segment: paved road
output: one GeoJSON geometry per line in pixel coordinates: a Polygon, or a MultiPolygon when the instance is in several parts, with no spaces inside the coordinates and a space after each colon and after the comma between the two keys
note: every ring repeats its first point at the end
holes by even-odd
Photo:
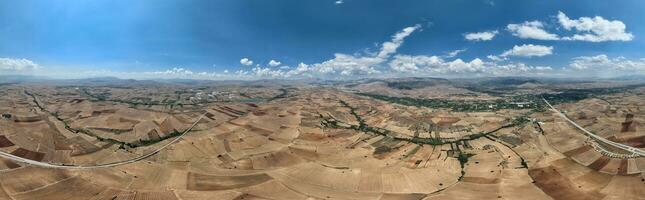
{"type": "Polygon", "coordinates": [[[36,166],[48,168],[71,169],[84,169],[107,168],[112,167],[134,163],[145,159],[156,154],[164,149],[180,140],[183,136],[192,130],[197,124],[205,115],[204,113],[187,129],[181,134],[168,143],[157,149],[151,152],[141,156],[134,158],[126,160],[109,163],[104,164],[90,165],[81,166],[75,165],[71,165],[55,164],[37,161],[24,158],[7,153],[3,151],[0,151],[0,156],[14,161],[28,164],[36,166]]]}
{"type": "Polygon", "coordinates": [[[585,133],[589,136],[596,140],[612,146],[629,152],[635,155],[641,156],[645,156],[645,150],[643,150],[620,143],[614,142],[603,137],[597,135],[585,129],[573,121],[561,112],[559,111],[550,104],[547,100],[543,98],[544,102],[554,111],[561,117],[570,123],[577,128],[585,133]]]}

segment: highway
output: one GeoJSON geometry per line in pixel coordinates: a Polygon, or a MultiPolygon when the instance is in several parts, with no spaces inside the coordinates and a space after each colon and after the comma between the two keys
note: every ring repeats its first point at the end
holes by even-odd
{"type": "Polygon", "coordinates": [[[145,154],[141,156],[126,160],[109,163],[93,165],[89,165],[81,166],[77,165],[59,164],[55,164],[37,161],[24,158],[2,151],[0,151],[0,157],[6,158],[17,162],[29,164],[35,166],[47,168],[70,169],[86,169],[107,168],[112,167],[134,163],[145,159],[154,155],[180,140],[183,136],[192,130],[197,124],[205,115],[204,113],[187,129],[181,134],[168,143],[153,151],[149,153],[145,154]]]}
{"type": "Polygon", "coordinates": [[[564,114],[551,105],[547,100],[543,98],[544,102],[555,112],[561,117],[580,130],[597,141],[599,141],[614,147],[617,148],[624,150],[633,154],[633,155],[637,155],[642,157],[645,156],[645,150],[644,150],[626,145],[621,143],[618,143],[597,135],[587,130],[576,123],[569,118],[564,114]]]}

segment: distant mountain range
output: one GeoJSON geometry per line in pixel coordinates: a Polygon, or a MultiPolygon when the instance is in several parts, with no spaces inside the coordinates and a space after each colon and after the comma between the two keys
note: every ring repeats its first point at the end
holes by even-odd
{"type": "Polygon", "coordinates": [[[443,85],[463,86],[474,85],[481,87],[514,87],[524,85],[539,85],[559,83],[580,83],[600,81],[645,81],[645,75],[637,75],[623,76],[611,78],[602,78],[592,77],[584,79],[578,78],[557,78],[535,77],[492,77],[460,78],[450,79],[446,78],[426,77],[383,78],[371,78],[351,80],[340,80],[306,79],[296,79],[292,80],[284,79],[240,80],[207,80],[185,79],[149,79],[145,80],[127,79],[123,79],[116,77],[97,77],[77,79],[59,79],[43,76],[17,75],[0,75],[0,83],[45,82],[71,83],[104,84],[152,84],[156,83],[190,85],[210,84],[241,85],[258,85],[275,84],[282,85],[305,84],[342,85],[351,87],[353,86],[380,82],[394,89],[409,90],[434,86],[443,85]]]}

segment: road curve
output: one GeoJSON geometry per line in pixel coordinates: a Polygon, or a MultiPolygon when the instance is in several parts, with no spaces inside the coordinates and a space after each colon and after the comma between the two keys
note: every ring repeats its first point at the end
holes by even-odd
{"type": "Polygon", "coordinates": [[[6,158],[14,161],[28,164],[41,167],[47,168],[70,169],[86,169],[107,168],[112,167],[134,163],[145,159],[156,154],[164,149],[180,140],[183,136],[192,130],[197,124],[205,115],[204,113],[187,129],[181,134],[168,143],[153,151],[149,153],[145,154],[141,156],[126,160],[109,163],[93,165],[87,165],[83,166],[75,165],[55,164],[37,161],[24,158],[2,151],[0,151],[0,157],[6,158]]]}
{"type": "Polygon", "coordinates": [[[596,140],[612,146],[629,152],[633,154],[633,155],[637,155],[642,157],[645,156],[645,150],[644,150],[626,145],[621,143],[618,143],[597,135],[585,129],[573,121],[564,114],[551,105],[547,100],[543,98],[543,101],[555,112],[561,117],[577,128],[582,131],[589,136],[596,140]]]}

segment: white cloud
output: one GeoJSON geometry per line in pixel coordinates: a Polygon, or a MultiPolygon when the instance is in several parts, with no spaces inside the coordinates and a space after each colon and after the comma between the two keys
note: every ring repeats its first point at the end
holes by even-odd
{"type": "Polygon", "coordinates": [[[208,79],[212,80],[221,79],[242,79],[247,78],[236,74],[230,74],[225,69],[224,73],[194,72],[188,69],[180,67],[176,67],[171,69],[158,71],[130,72],[123,72],[104,70],[87,71],[77,72],[73,74],[66,74],[67,77],[72,78],[98,77],[103,76],[112,76],[122,78],[145,79],[178,79],[176,78],[185,79],[208,79]]]}
{"type": "Polygon", "coordinates": [[[634,37],[632,33],[625,32],[626,26],[622,21],[616,20],[611,21],[599,16],[596,16],[592,18],[588,17],[582,17],[573,20],[566,16],[567,15],[560,11],[558,13],[558,20],[564,29],[569,30],[575,29],[579,33],[569,37],[562,37],[566,40],[577,40],[594,42],[613,41],[631,41],[634,37]]]}
{"type": "MultiPolygon", "coordinates": [[[[527,74],[534,73],[541,73],[552,70],[547,66],[531,66],[521,63],[500,63],[509,59],[505,57],[514,55],[529,56],[545,55],[546,53],[530,49],[545,47],[538,45],[529,45],[515,46],[512,50],[500,57],[496,56],[489,56],[490,62],[477,58],[467,61],[461,59],[445,60],[446,56],[428,56],[396,55],[392,58],[407,37],[420,28],[419,24],[414,26],[407,27],[393,35],[391,40],[382,43],[378,52],[372,53],[368,52],[351,55],[337,52],[332,59],[319,63],[309,64],[301,63],[295,68],[286,67],[272,68],[280,65],[278,61],[273,60],[269,61],[268,67],[255,66],[251,69],[242,69],[233,73],[219,73],[195,72],[182,68],[175,68],[164,71],[143,73],[146,77],[181,78],[229,79],[290,78],[308,77],[331,78],[357,77],[366,76],[380,77],[408,75],[438,75],[459,76],[482,75],[512,75],[519,72],[527,74]]],[[[455,57],[466,49],[462,49],[448,53],[448,57],[455,57]]],[[[252,65],[252,61],[245,58],[239,63],[252,65]]],[[[133,74],[126,74],[120,77],[136,76],[133,74]]],[[[549,55],[553,47],[547,47],[549,55]]]]}
{"type": "Polygon", "coordinates": [[[362,75],[378,73],[378,71],[373,67],[385,61],[385,59],[380,57],[358,57],[344,54],[336,53],[335,58],[321,63],[313,64],[312,68],[315,72],[323,74],[328,74],[339,73],[344,76],[351,75],[362,75]]]}
{"type": "Polygon", "coordinates": [[[336,0],[335,3],[337,5],[343,4],[345,2],[342,0],[336,0]]]}
{"type": "Polygon", "coordinates": [[[402,72],[413,72],[418,71],[421,66],[425,68],[433,66],[438,66],[443,64],[444,62],[440,57],[436,56],[416,56],[400,55],[396,55],[393,60],[389,64],[390,68],[395,71],[402,72]]]}
{"type": "Polygon", "coordinates": [[[240,64],[247,66],[253,65],[253,61],[247,58],[243,58],[240,60],[240,64]]]}
{"type": "Polygon", "coordinates": [[[570,68],[576,70],[608,71],[619,71],[642,74],[645,73],[645,57],[638,60],[630,60],[623,57],[610,58],[606,55],[602,54],[601,55],[591,56],[584,56],[573,58],[569,65],[570,68]]]}
{"type": "Polygon", "coordinates": [[[161,71],[143,72],[143,74],[154,75],[163,75],[173,77],[180,77],[191,76],[195,74],[195,73],[190,70],[182,68],[183,67],[175,67],[177,68],[168,69],[170,70],[161,71]]]}
{"type": "MultiPolygon", "coordinates": [[[[323,62],[309,65],[306,69],[310,72],[323,75],[338,74],[343,76],[358,75],[366,75],[380,73],[380,71],[376,69],[376,66],[381,64],[387,61],[391,54],[396,53],[397,49],[402,45],[405,38],[422,26],[416,24],[415,26],[407,27],[393,35],[391,41],[385,42],[381,44],[380,51],[374,55],[367,55],[363,56],[359,55],[350,55],[339,53],[334,54],[334,58],[323,62]]],[[[295,69],[300,71],[305,68],[298,67],[301,69],[295,69]]]]}
{"type": "Polygon", "coordinates": [[[256,67],[252,69],[252,73],[257,77],[266,77],[277,78],[281,78],[285,77],[285,72],[281,70],[273,70],[269,68],[256,67]]]}
{"type": "Polygon", "coordinates": [[[499,31],[495,30],[493,31],[489,31],[470,33],[466,33],[464,36],[466,40],[483,41],[488,41],[493,39],[498,32],[499,31]]]}
{"type": "Polygon", "coordinates": [[[282,63],[278,61],[272,60],[270,60],[268,64],[269,66],[274,67],[281,65],[282,63]]]}
{"type": "Polygon", "coordinates": [[[334,58],[320,63],[308,64],[300,63],[297,68],[289,70],[287,69],[273,69],[257,67],[252,70],[250,74],[265,77],[275,77],[279,76],[286,77],[304,76],[309,77],[317,76],[324,77],[333,77],[338,78],[339,76],[343,77],[359,75],[360,76],[377,74],[382,72],[376,68],[389,60],[392,54],[396,53],[397,49],[403,44],[405,38],[422,27],[419,25],[407,27],[393,35],[391,40],[381,44],[379,51],[375,53],[364,53],[368,55],[357,54],[351,55],[340,53],[335,53],[334,58]]]}
{"type": "Polygon", "coordinates": [[[608,67],[608,66],[611,62],[607,56],[603,54],[595,56],[585,56],[573,58],[572,61],[569,66],[574,69],[582,70],[584,69],[593,68],[608,67]]]}
{"type": "Polygon", "coordinates": [[[463,60],[459,59],[457,59],[453,61],[446,63],[448,64],[448,68],[447,68],[450,72],[461,73],[467,73],[480,72],[485,69],[484,63],[481,59],[477,58],[474,59],[468,62],[464,62],[463,60]]]}
{"type": "Polygon", "coordinates": [[[461,53],[466,51],[468,49],[457,49],[459,50],[455,50],[448,53],[445,57],[450,58],[454,57],[461,53]]]}
{"type": "MultiPolygon", "coordinates": [[[[438,56],[420,56],[396,55],[389,63],[391,70],[386,74],[381,73],[381,75],[393,75],[395,76],[409,74],[416,76],[429,75],[467,76],[474,75],[512,75],[520,72],[526,74],[548,72],[552,68],[541,66],[531,66],[520,63],[512,63],[500,65],[494,62],[485,62],[477,58],[470,61],[465,61],[458,59],[447,61],[438,56]]],[[[254,67],[249,70],[241,70],[231,73],[225,70],[223,73],[211,72],[196,72],[180,67],[176,67],[171,69],[158,71],[134,72],[94,71],[87,71],[73,74],[69,77],[84,77],[113,76],[123,78],[150,79],[196,79],[219,80],[250,80],[266,78],[274,78],[278,79],[283,78],[316,77],[327,68],[323,67],[324,63],[309,65],[301,62],[297,67],[286,70],[282,69],[275,69],[267,67],[254,67]]],[[[347,68],[333,68],[338,75],[351,75],[356,74],[357,70],[351,67],[347,68]]],[[[368,72],[373,69],[366,68],[357,71],[368,72]]],[[[335,78],[346,77],[348,76],[334,76],[335,78]]]]}
{"type": "Polygon", "coordinates": [[[302,75],[310,71],[310,66],[304,63],[300,63],[297,68],[294,69],[287,72],[287,77],[296,76],[302,75]]]}
{"type": "Polygon", "coordinates": [[[488,55],[487,58],[493,61],[501,61],[506,60],[509,58],[503,57],[501,57],[493,55],[488,55]]]}
{"type": "Polygon", "coordinates": [[[385,58],[392,54],[393,53],[395,53],[398,48],[402,45],[404,39],[410,35],[411,33],[420,28],[421,28],[421,26],[417,24],[417,25],[409,27],[404,28],[403,30],[397,33],[393,36],[391,41],[385,42],[381,45],[381,49],[377,56],[377,57],[381,58],[385,58]]]}
{"type": "Polygon", "coordinates": [[[30,60],[26,59],[0,58],[0,71],[6,71],[21,72],[34,70],[39,68],[40,66],[36,63],[30,60]]]}
{"type": "Polygon", "coordinates": [[[492,67],[491,68],[489,72],[490,73],[494,75],[516,75],[520,73],[524,75],[533,74],[543,74],[548,73],[553,71],[553,69],[549,66],[534,66],[528,65],[524,63],[507,63],[509,64],[496,65],[492,67]]]}
{"type": "Polygon", "coordinates": [[[478,58],[472,60],[467,62],[460,59],[456,59],[452,61],[446,61],[437,56],[422,56],[396,55],[392,61],[389,64],[393,72],[418,75],[512,75],[520,72],[525,73],[534,73],[532,74],[544,73],[552,70],[551,67],[545,66],[530,66],[523,63],[516,63],[498,64],[495,62],[485,62],[478,58]]]}
{"type": "MultiPolygon", "coordinates": [[[[375,53],[364,53],[368,55],[357,54],[353,55],[338,53],[334,54],[334,58],[320,63],[310,64],[301,63],[295,68],[289,68],[287,65],[279,68],[264,68],[258,65],[250,70],[242,69],[232,74],[224,73],[225,74],[204,73],[209,77],[246,79],[263,78],[261,77],[278,78],[307,77],[312,77],[316,76],[323,77],[332,77],[336,78],[341,77],[346,77],[356,75],[368,75],[382,73],[376,68],[387,62],[393,53],[396,53],[397,49],[402,45],[404,39],[422,26],[416,24],[415,26],[407,27],[393,35],[390,41],[382,43],[379,52],[375,53]]],[[[154,73],[155,74],[188,74],[193,72],[188,72],[181,68],[154,73]]],[[[254,63],[247,58],[243,58],[239,62],[244,65],[251,65],[254,63]]],[[[273,67],[281,65],[281,63],[272,59],[268,65],[273,67]]],[[[193,76],[200,75],[195,72],[193,76]]]]}
{"type": "Polygon", "coordinates": [[[511,24],[507,25],[507,30],[512,33],[512,35],[525,39],[550,40],[559,40],[559,37],[555,34],[549,33],[543,29],[544,26],[542,22],[538,21],[528,21],[521,24],[511,24]]]}
{"type": "Polygon", "coordinates": [[[539,57],[548,55],[552,54],[553,48],[552,46],[535,45],[531,44],[526,44],[519,46],[515,45],[512,49],[506,51],[499,56],[506,57],[510,56],[531,57],[539,57]]]}
{"type": "Polygon", "coordinates": [[[391,69],[397,72],[410,73],[426,73],[437,74],[460,73],[467,73],[480,72],[484,66],[484,62],[477,58],[469,62],[465,62],[461,59],[457,59],[452,61],[446,61],[437,56],[426,56],[422,55],[418,56],[402,55],[396,55],[389,65],[391,69]]]}

